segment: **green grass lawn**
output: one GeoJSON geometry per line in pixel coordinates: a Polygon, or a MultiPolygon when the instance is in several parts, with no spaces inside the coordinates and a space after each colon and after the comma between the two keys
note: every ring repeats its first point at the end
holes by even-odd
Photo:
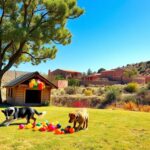
{"type": "MultiPolygon", "coordinates": [[[[90,118],[89,121],[89,126],[88,130],[77,132],[73,134],[60,135],[56,135],[50,132],[45,132],[33,131],[30,129],[18,130],[18,125],[12,125],[8,127],[0,127],[0,150],[102,150],[150,150],[150,113],[138,112],[134,112],[119,110],[114,110],[106,109],[108,110],[89,109],[90,118]]],[[[51,122],[58,121],[62,124],[63,127],[69,125],[68,120],[68,113],[74,110],[73,108],[53,107],[37,107],[36,109],[40,111],[47,111],[47,115],[42,118],[38,118],[38,121],[41,122],[47,120],[51,122]]],[[[0,113],[0,120],[1,122],[5,119],[2,113],[0,113]]],[[[21,120],[17,122],[24,122],[26,120],[21,120]]]]}

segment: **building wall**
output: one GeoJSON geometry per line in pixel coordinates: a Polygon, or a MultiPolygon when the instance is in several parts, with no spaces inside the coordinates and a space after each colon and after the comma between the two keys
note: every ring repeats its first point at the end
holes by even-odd
{"type": "Polygon", "coordinates": [[[46,89],[42,90],[41,101],[41,103],[43,103],[50,100],[50,95],[51,89],[49,88],[44,88],[46,89]]]}
{"type": "Polygon", "coordinates": [[[51,73],[53,75],[55,76],[60,75],[62,75],[65,79],[70,78],[81,78],[82,76],[82,74],[81,73],[73,72],[69,71],[71,72],[67,71],[66,71],[58,69],[52,72],[49,71],[49,77],[51,73]]]}
{"type": "Polygon", "coordinates": [[[68,87],[68,81],[66,80],[58,80],[56,84],[58,88],[64,88],[68,87]]]}
{"type": "Polygon", "coordinates": [[[101,76],[101,74],[97,75],[93,75],[95,74],[83,77],[83,80],[93,81],[97,81],[100,80],[101,76]]]}
{"type": "Polygon", "coordinates": [[[9,94],[9,92],[10,88],[7,88],[6,91],[6,97],[7,101],[9,104],[13,104],[15,99],[14,96],[15,98],[15,92],[13,87],[12,89],[12,93],[13,91],[12,98],[9,94]]]}
{"type": "Polygon", "coordinates": [[[15,100],[15,104],[19,104],[17,105],[21,104],[25,104],[25,92],[26,88],[22,87],[16,87],[16,91],[15,100]]]}
{"type": "Polygon", "coordinates": [[[103,71],[101,73],[101,77],[108,78],[112,80],[120,80],[121,82],[124,71],[123,69],[115,69],[117,70],[103,71]]]}

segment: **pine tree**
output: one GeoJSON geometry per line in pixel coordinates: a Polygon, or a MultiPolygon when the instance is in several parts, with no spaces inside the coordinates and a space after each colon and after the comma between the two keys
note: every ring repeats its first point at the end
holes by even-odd
{"type": "MultiPolygon", "coordinates": [[[[42,62],[46,62],[47,59],[54,59],[56,55],[57,50],[56,45],[59,44],[66,45],[70,43],[72,38],[71,32],[67,29],[66,24],[69,19],[74,19],[80,16],[84,12],[77,4],[77,0],[0,0],[0,88],[3,75],[7,71],[13,66],[17,66],[21,63],[30,62],[34,65],[37,65],[42,62]]],[[[0,93],[0,103],[2,103],[1,92],[0,93]]]]}

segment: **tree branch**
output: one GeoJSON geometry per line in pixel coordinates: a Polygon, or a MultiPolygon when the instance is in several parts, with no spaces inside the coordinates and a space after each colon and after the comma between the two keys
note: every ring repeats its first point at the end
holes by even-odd
{"type": "Polygon", "coordinates": [[[1,54],[1,58],[3,59],[3,58],[5,54],[5,53],[9,47],[13,44],[13,40],[11,40],[6,46],[3,50],[1,54]]]}
{"type": "Polygon", "coordinates": [[[5,14],[5,1],[3,0],[2,8],[3,10],[2,15],[0,19],[0,24],[2,24],[3,18],[5,14]]]}
{"type": "Polygon", "coordinates": [[[28,28],[29,28],[34,14],[34,8],[32,11],[31,17],[29,21],[28,28]]]}
{"type": "Polygon", "coordinates": [[[24,1],[24,17],[23,26],[26,27],[27,23],[27,18],[28,14],[27,10],[32,0],[29,0],[29,3],[27,5],[24,1]]]}
{"type": "Polygon", "coordinates": [[[29,35],[31,33],[38,28],[41,24],[47,22],[45,21],[42,22],[43,18],[49,13],[49,11],[45,13],[44,13],[41,17],[39,21],[29,32],[29,35]]]}
{"type": "Polygon", "coordinates": [[[50,57],[35,57],[31,54],[27,52],[24,51],[21,53],[28,54],[31,58],[36,60],[37,59],[46,59],[50,57]]]}
{"type": "Polygon", "coordinates": [[[75,19],[79,17],[77,16],[73,16],[75,17],[65,17],[68,19],[75,19]]]}
{"type": "Polygon", "coordinates": [[[2,75],[12,67],[12,66],[20,56],[21,56],[23,47],[26,41],[25,40],[21,42],[19,47],[15,54],[13,54],[11,58],[9,60],[8,64],[2,69],[1,73],[2,75]]]}
{"type": "Polygon", "coordinates": [[[51,41],[55,44],[61,44],[61,43],[54,41],[56,40],[51,39],[51,41]]]}
{"type": "MultiPolygon", "coordinates": [[[[3,11],[2,9],[2,14],[0,20],[0,27],[2,24],[3,18],[5,14],[5,1],[4,0],[1,2],[3,3],[2,6],[3,11]]],[[[0,39],[0,53],[2,49],[2,39],[0,39]]],[[[0,54],[0,59],[2,59],[2,56],[0,54]]]]}
{"type": "Polygon", "coordinates": [[[45,8],[40,8],[42,9],[38,9],[33,12],[35,13],[41,11],[43,11],[47,9],[45,8]]]}

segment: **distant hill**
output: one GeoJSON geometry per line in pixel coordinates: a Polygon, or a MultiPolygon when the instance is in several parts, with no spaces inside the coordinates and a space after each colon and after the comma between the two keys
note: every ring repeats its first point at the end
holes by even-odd
{"type": "Polygon", "coordinates": [[[134,64],[128,64],[127,66],[121,67],[125,69],[132,68],[134,67],[135,68],[138,70],[139,74],[144,75],[150,75],[150,61],[146,61],[148,62],[142,62],[134,64]]]}

